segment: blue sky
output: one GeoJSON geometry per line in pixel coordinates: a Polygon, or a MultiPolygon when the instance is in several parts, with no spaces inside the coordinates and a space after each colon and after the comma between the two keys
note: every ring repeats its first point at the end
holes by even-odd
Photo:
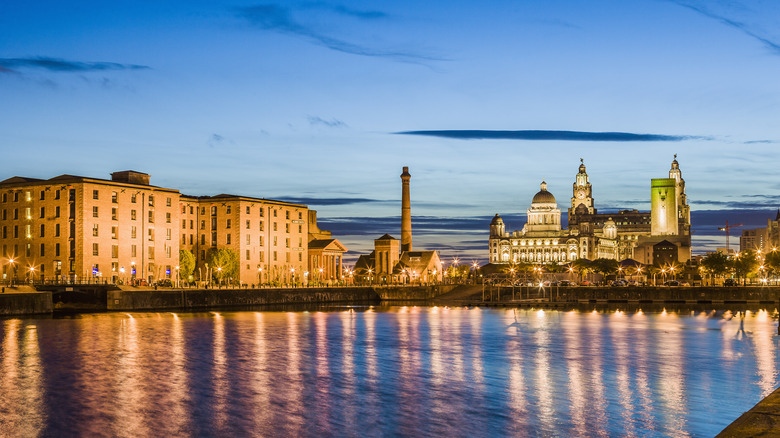
{"type": "Polygon", "coordinates": [[[351,249],[364,250],[382,233],[400,235],[400,167],[410,166],[416,246],[442,250],[444,257],[485,258],[489,218],[500,212],[515,230],[543,178],[565,212],[580,157],[586,160],[598,209],[649,208],[649,178],[666,177],[673,155],[677,152],[693,212],[697,253],[723,243],[716,225],[726,220],[760,226],[780,205],[777,150],[780,138],[780,3],[771,1],[517,1],[205,2],[201,1],[35,2],[10,0],[0,3],[0,128],[0,179],[17,175],[47,178],[64,173],[103,177],[116,170],[133,169],[152,174],[152,184],[178,188],[186,194],[231,193],[280,199],[305,200],[351,249]],[[551,131],[544,135],[506,134],[494,131],[551,131]],[[560,131],[583,132],[575,140],[561,139],[560,131]],[[628,134],[604,138],[602,131],[628,134]],[[429,135],[401,134],[427,130],[429,135]]]}

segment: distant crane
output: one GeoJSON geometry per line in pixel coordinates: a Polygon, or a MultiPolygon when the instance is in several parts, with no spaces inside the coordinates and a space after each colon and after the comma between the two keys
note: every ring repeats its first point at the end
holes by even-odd
{"type": "Polygon", "coordinates": [[[725,227],[719,227],[718,230],[721,231],[725,231],[726,235],[726,253],[728,256],[729,252],[729,241],[730,229],[733,228],[739,227],[744,225],[744,223],[735,224],[729,225],[728,220],[726,220],[726,224],[725,227]]]}

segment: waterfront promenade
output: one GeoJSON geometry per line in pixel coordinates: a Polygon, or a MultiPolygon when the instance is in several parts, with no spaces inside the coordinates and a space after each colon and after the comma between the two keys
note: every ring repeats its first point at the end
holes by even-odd
{"type": "Polygon", "coordinates": [[[31,287],[6,288],[6,292],[0,295],[0,316],[61,312],[179,310],[200,310],[213,308],[261,306],[267,305],[347,303],[374,304],[385,301],[424,301],[435,305],[466,306],[567,307],[574,305],[654,305],[709,305],[720,307],[736,304],[749,305],[780,305],[780,287],[519,287],[515,288],[477,285],[437,285],[282,288],[251,289],[247,288],[222,289],[117,287],[112,285],[64,285],[35,289],[31,287]]]}

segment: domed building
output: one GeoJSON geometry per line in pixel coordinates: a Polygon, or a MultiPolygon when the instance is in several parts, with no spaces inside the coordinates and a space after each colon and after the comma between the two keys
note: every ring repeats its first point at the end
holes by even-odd
{"type": "Polygon", "coordinates": [[[561,211],[553,194],[547,190],[547,183],[542,181],[539,192],[534,195],[531,205],[527,210],[527,222],[520,231],[509,233],[505,232],[505,226],[501,217],[497,213],[491,222],[490,255],[490,263],[565,263],[579,257],[579,241],[566,230],[561,228],[561,211]]]}
{"type": "Polygon", "coordinates": [[[534,195],[527,211],[527,221],[519,231],[507,232],[503,219],[497,213],[490,223],[489,254],[489,263],[567,263],[580,258],[592,260],[597,258],[622,259],[634,258],[644,263],[652,263],[652,245],[663,239],[673,240],[679,249],[678,260],[684,261],[690,258],[690,213],[685,192],[685,184],[675,156],[668,178],[651,180],[651,212],[640,212],[634,209],[622,210],[612,213],[597,213],[586,168],[582,159],[572,189],[571,205],[568,211],[568,229],[561,228],[561,211],[554,196],[548,189],[546,181],[542,181],[539,192],[534,195]],[[673,196],[658,195],[663,190],[670,192],[673,196]]]}

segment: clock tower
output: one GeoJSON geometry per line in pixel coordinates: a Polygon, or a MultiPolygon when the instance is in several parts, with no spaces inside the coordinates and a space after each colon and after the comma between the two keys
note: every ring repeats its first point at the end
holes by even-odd
{"type": "Polygon", "coordinates": [[[592,188],[587,176],[583,158],[579,167],[579,171],[573,184],[573,195],[571,199],[571,206],[568,210],[568,220],[569,226],[576,225],[579,221],[579,217],[583,215],[591,215],[596,213],[592,196],[592,188]]]}

